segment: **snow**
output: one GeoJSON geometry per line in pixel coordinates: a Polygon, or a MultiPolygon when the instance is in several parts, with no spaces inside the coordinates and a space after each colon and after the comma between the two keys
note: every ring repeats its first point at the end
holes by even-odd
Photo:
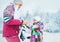
{"type": "Polygon", "coordinates": [[[43,41],[46,42],[60,42],[60,33],[48,33],[44,32],[43,38],[44,36],[43,41]]]}
{"type": "MultiPolygon", "coordinates": [[[[60,33],[52,33],[44,32],[43,38],[43,42],[60,42],[60,33]]],[[[0,34],[0,42],[6,42],[6,39],[2,37],[2,34],[0,34]]],[[[20,41],[23,42],[29,42],[31,40],[28,39],[23,40],[25,41],[20,41]]]]}
{"type": "Polygon", "coordinates": [[[2,37],[2,34],[0,34],[0,42],[6,42],[6,39],[2,37]]]}

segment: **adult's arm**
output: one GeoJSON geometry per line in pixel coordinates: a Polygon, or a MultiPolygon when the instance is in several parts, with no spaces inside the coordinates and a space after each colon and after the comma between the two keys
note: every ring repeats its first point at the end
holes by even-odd
{"type": "Polygon", "coordinates": [[[13,19],[11,20],[8,22],[7,21],[7,25],[22,25],[22,21],[21,20],[13,19]]]}

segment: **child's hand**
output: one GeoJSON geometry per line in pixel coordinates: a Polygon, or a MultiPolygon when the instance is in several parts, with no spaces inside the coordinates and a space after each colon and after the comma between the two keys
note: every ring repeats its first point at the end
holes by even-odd
{"type": "Polygon", "coordinates": [[[37,25],[33,25],[34,28],[38,28],[38,26],[37,25]]]}
{"type": "Polygon", "coordinates": [[[40,29],[43,29],[43,25],[42,26],[41,24],[40,29]]]}

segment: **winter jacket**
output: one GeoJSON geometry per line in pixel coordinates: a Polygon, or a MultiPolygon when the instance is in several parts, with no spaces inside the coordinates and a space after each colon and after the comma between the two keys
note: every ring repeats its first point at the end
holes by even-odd
{"type": "Polygon", "coordinates": [[[3,26],[3,37],[7,37],[17,35],[19,34],[19,26],[23,25],[21,24],[23,23],[19,20],[15,19],[11,19],[10,21],[4,23],[3,26]]]}

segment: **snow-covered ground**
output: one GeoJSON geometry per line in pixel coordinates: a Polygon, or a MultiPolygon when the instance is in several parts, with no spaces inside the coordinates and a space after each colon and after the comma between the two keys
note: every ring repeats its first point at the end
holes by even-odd
{"type": "Polygon", "coordinates": [[[2,37],[2,34],[0,34],[0,42],[6,42],[6,39],[2,37]]]}
{"type": "MultiPolygon", "coordinates": [[[[43,35],[44,39],[43,37],[43,42],[60,42],[60,33],[50,33],[44,32],[44,37],[43,35]]],[[[5,38],[2,37],[2,34],[0,34],[0,42],[6,42],[5,38]]],[[[30,40],[25,39],[25,41],[24,42],[29,42],[30,40]]],[[[20,41],[22,42],[24,41],[20,41]]]]}
{"type": "MultiPolygon", "coordinates": [[[[7,42],[5,38],[2,37],[2,34],[0,34],[0,42],[7,42]]],[[[28,36],[26,36],[24,41],[20,40],[22,42],[30,42],[30,40],[26,38],[28,36]]],[[[26,33],[25,35],[27,35],[26,33]]]]}
{"type": "Polygon", "coordinates": [[[46,42],[60,42],[60,33],[48,33],[44,32],[44,37],[43,41],[46,42]]]}

